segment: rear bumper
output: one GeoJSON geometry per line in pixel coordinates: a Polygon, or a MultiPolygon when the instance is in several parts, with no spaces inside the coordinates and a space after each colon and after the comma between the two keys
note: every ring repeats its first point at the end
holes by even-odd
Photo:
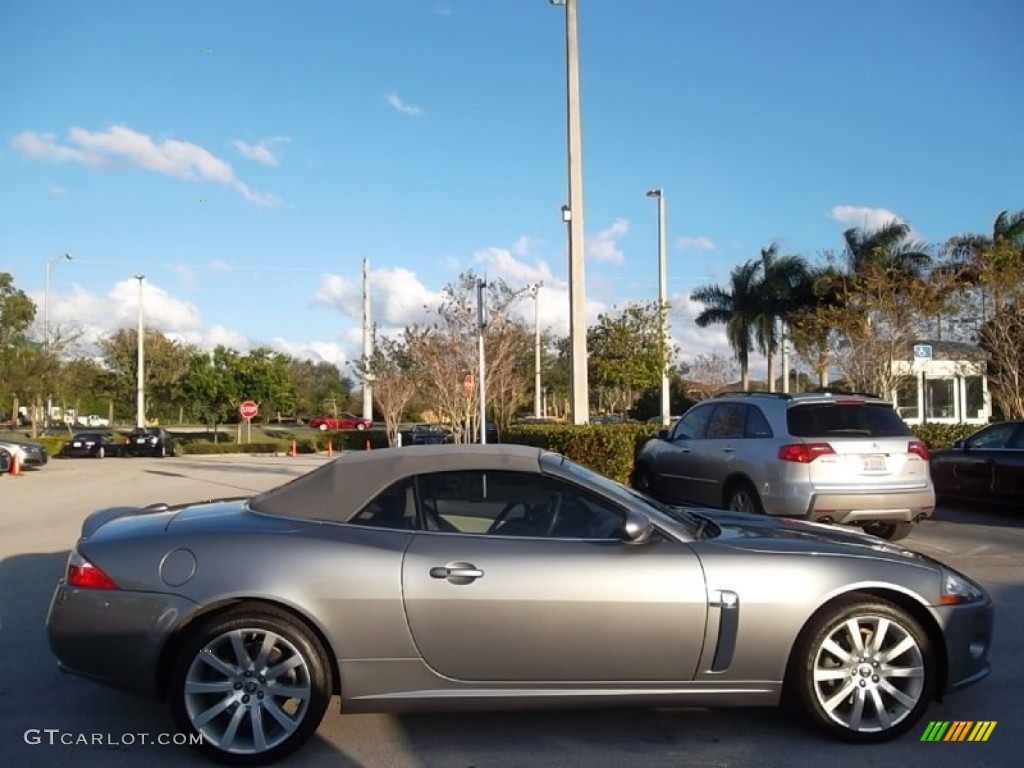
{"type": "Polygon", "coordinates": [[[811,491],[801,494],[791,487],[784,496],[767,497],[763,499],[767,513],[772,515],[802,518],[812,521],[830,521],[835,523],[857,525],[875,522],[895,523],[910,522],[931,517],[935,506],[935,491],[930,487],[907,490],[880,491],[867,493],[850,489],[839,489],[832,491],[811,491]]]}
{"type": "Polygon", "coordinates": [[[61,579],[52,598],[47,619],[47,632],[50,647],[62,671],[77,674],[113,688],[149,696],[157,695],[157,664],[161,650],[174,627],[197,607],[193,602],[174,595],[70,587],[61,579]]]}

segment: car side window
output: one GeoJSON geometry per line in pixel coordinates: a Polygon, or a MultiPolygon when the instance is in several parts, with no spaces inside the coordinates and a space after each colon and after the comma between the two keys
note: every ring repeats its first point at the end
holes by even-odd
{"type": "Polygon", "coordinates": [[[707,439],[729,439],[740,438],[744,436],[746,415],[745,406],[733,403],[722,403],[717,406],[708,424],[706,435],[707,439]]]}
{"type": "Polygon", "coordinates": [[[672,441],[692,439],[699,439],[703,437],[714,407],[708,404],[695,407],[687,413],[676,423],[671,436],[672,441]]]}
{"type": "Polygon", "coordinates": [[[773,432],[766,418],[760,408],[754,405],[746,405],[747,412],[746,419],[745,436],[749,438],[769,438],[773,437],[773,432]]]}
{"type": "Polygon", "coordinates": [[[570,484],[538,474],[507,471],[460,471],[427,474],[419,477],[420,504],[427,530],[479,535],[598,539],[619,538],[626,518],[623,510],[570,484]]]}
{"type": "Polygon", "coordinates": [[[967,441],[967,447],[974,449],[1004,449],[1009,447],[1009,442],[1018,426],[1012,423],[1004,423],[995,425],[976,434],[967,441]]]}
{"type": "Polygon", "coordinates": [[[409,479],[404,479],[387,488],[375,497],[354,516],[348,522],[355,525],[402,530],[414,530],[418,529],[417,512],[413,481],[409,479]]]}

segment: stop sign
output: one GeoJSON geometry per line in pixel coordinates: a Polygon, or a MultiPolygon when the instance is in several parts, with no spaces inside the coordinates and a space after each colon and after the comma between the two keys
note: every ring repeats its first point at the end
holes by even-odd
{"type": "Polygon", "coordinates": [[[258,415],[259,408],[257,403],[250,400],[248,400],[241,403],[239,410],[240,415],[246,420],[250,420],[254,418],[258,415]]]}

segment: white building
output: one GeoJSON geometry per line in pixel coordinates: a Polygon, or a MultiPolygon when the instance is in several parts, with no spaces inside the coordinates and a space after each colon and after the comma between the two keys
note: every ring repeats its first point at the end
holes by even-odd
{"type": "Polygon", "coordinates": [[[987,359],[985,352],[977,346],[960,342],[921,341],[914,344],[910,359],[893,362],[894,372],[902,377],[898,386],[890,395],[899,413],[908,424],[938,423],[951,424],[988,424],[992,411],[986,371],[987,359]]]}

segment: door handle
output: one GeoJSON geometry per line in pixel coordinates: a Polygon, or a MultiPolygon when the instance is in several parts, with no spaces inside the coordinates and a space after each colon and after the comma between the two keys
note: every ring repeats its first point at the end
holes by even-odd
{"type": "Polygon", "coordinates": [[[723,452],[728,453],[734,452],[734,448],[731,446],[727,446],[722,448],[723,452]]]}
{"type": "Polygon", "coordinates": [[[473,563],[458,562],[454,562],[444,566],[437,566],[430,568],[429,574],[432,578],[439,579],[447,579],[453,583],[460,584],[467,584],[476,579],[480,578],[484,575],[484,571],[478,568],[473,563]]]}

